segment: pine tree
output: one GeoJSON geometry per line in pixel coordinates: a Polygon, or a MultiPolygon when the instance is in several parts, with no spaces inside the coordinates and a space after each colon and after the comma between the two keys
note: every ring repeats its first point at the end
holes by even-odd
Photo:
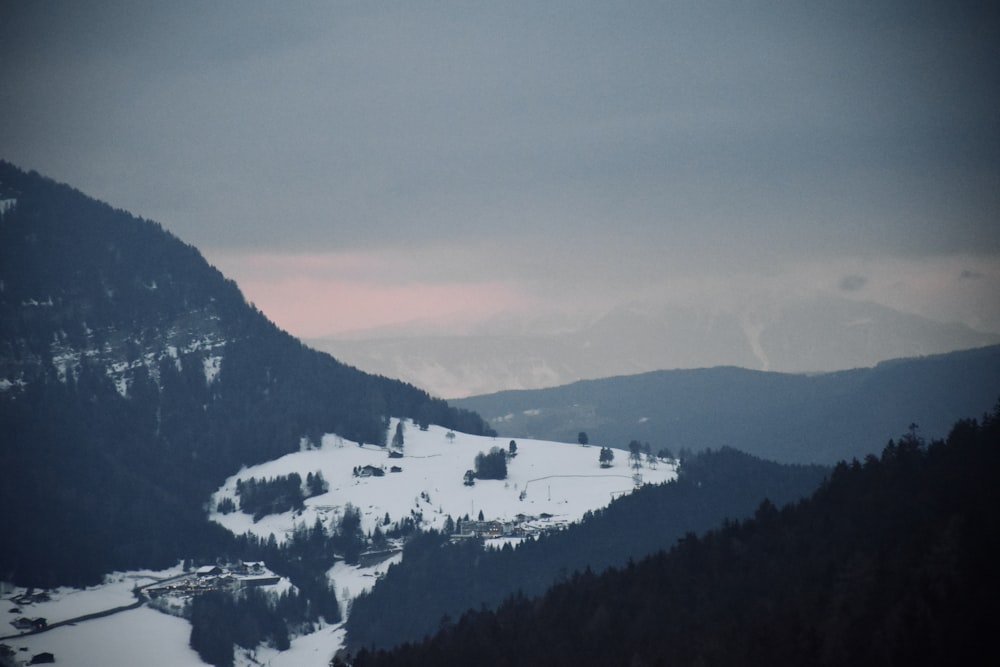
{"type": "Polygon", "coordinates": [[[608,447],[602,447],[600,451],[599,458],[600,463],[603,468],[611,467],[614,457],[614,453],[612,449],[608,447]]]}

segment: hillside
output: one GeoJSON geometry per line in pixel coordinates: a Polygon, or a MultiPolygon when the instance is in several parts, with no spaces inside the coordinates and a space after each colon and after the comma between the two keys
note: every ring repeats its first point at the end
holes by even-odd
{"type": "Polygon", "coordinates": [[[173,565],[179,557],[215,554],[230,538],[204,516],[203,504],[225,478],[243,466],[273,459],[331,432],[361,442],[382,443],[389,416],[406,417],[474,433],[485,432],[482,420],[404,383],[363,373],[306,347],[276,327],[244,300],[238,288],[205,261],[198,251],[151,223],[96,201],[71,188],[0,161],[0,349],[0,469],[11,472],[0,487],[0,532],[7,547],[0,551],[0,578],[33,585],[92,583],[109,570],[173,565]]]}
{"type": "MultiPolygon", "coordinates": [[[[447,535],[425,535],[406,544],[403,560],[353,603],[346,625],[348,646],[385,648],[420,639],[438,629],[442,618],[456,619],[467,609],[493,608],[513,594],[537,595],[576,572],[618,566],[673,546],[684,534],[705,532],[725,520],[749,517],[764,498],[780,506],[812,493],[830,470],[820,466],[791,466],[762,461],[731,449],[703,453],[689,459],[678,469],[677,478],[663,484],[647,484],[629,494],[617,496],[609,506],[588,511],[581,522],[522,543],[515,549],[498,545],[484,552],[478,543],[447,544],[447,535]]],[[[561,445],[569,450],[593,452],[595,448],[561,445]]],[[[653,477],[654,471],[645,468],[643,477],[653,477]]]]}
{"type": "Polygon", "coordinates": [[[700,537],[688,535],[670,551],[600,574],[585,570],[538,597],[513,596],[495,611],[473,611],[443,626],[433,638],[386,653],[362,649],[352,663],[358,667],[457,664],[498,665],[808,664],[813,665],[896,664],[900,665],[993,664],[1000,656],[992,634],[991,609],[999,589],[993,569],[1000,554],[1000,523],[993,509],[1000,503],[1000,405],[980,423],[970,419],[956,424],[946,440],[927,444],[912,434],[888,445],[880,456],[838,465],[829,480],[808,499],[780,510],[765,501],[746,522],[728,522],[700,537]]]}
{"type": "Polygon", "coordinates": [[[452,404],[481,413],[500,435],[514,434],[575,443],[579,431],[585,431],[592,441],[622,448],[633,439],[650,443],[654,452],[666,447],[674,453],[729,446],[777,462],[827,464],[880,451],[886,442],[915,421],[924,437],[943,437],[956,418],[986,413],[1000,396],[1000,345],[946,354],[885,362],[874,367],[811,375],[767,372],[727,367],[666,371],[580,382],[550,389],[505,392],[457,400],[452,404]]]}
{"type": "MultiPolygon", "coordinates": [[[[238,536],[248,532],[266,539],[273,533],[280,543],[299,525],[313,526],[318,518],[326,526],[339,522],[348,503],[360,510],[361,530],[366,534],[410,517],[419,530],[444,530],[448,517],[454,522],[468,516],[475,520],[481,511],[487,521],[514,522],[519,514],[535,517],[531,524],[541,530],[552,530],[580,521],[586,512],[603,507],[616,496],[630,493],[636,486],[626,455],[621,456],[612,467],[602,468],[598,460],[600,448],[517,438],[515,456],[509,459],[505,480],[478,480],[471,486],[464,484],[464,472],[475,467],[476,455],[496,447],[508,450],[509,440],[451,432],[436,425],[422,431],[415,423],[404,423],[404,444],[400,458],[390,458],[386,447],[357,444],[332,435],[325,436],[319,448],[288,454],[277,460],[248,467],[229,477],[211,498],[214,509],[227,499],[238,501],[237,480],[271,478],[296,473],[303,479],[319,471],[328,486],[328,491],[305,500],[303,509],[272,514],[256,519],[246,512],[212,513],[210,518],[238,536]],[[373,475],[355,473],[368,466],[379,471],[373,475]]],[[[667,461],[641,467],[642,484],[658,484],[675,478],[677,466],[667,461]]]]}

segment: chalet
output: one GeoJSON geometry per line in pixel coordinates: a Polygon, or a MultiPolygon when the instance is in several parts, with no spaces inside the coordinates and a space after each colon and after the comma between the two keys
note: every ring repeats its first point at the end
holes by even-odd
{"type": "Polygon", "coordinates": [[[390,472],[395,473],[397,473],[402,472],[402,468],[399,466],[393,466],[390,468],[390,472]]]}
{"type": "Polygon", "coordinates": [[[222,569],[217,566],[210,565],[204,566],[198,568],[195,573],[199,577],[204,577],[217,576],[222,574],[222,569]]]}
{"type": "Polygon", "coordinates": [[[462,522],[462,526],[463,532],[467,532],[477,537],[481,537],[487,539],[500,537],[505,535],[509,532],[507,528],[502,522],[495,521],[466,521],[462,522]]]}
{"type": "Polygon", "coordinates": [[[359,477],[379,477],[384,476],[385,472],[381,467],[377,467],[372,465],[366,465],[361,467],[359,471],[359,477]]]}
{"type": "Polygon", "coordinates": [[[48,627],[47,619],[41,618],[30,619],[26,617],[19,617],[10,623],[17,629],[23,631],[39,631],[44,630],[48,627]]]}
{"type": "Polygon", "coordinates": [[[266,564],[262,561],[255,562],[242,562],[233,570],[241,575],[254,574],[260,574],[266,572],[266,564]]]}
{"type": "Polygon", "coordinates": [[[29,664],[40,664],[55,663],[55,659],[53,654],[49,652],[43,652],[33,656],[29,664]]]}

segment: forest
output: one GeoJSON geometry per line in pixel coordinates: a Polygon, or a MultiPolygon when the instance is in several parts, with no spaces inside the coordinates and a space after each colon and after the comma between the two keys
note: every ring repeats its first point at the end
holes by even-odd
{"type": "Polygon", "coordinates": [[[726,521],[704,535],[687,534],[670,549],[599,573],[592,569],[581,570],[539,595],[512,594],[495,610],[470,611],[456,619],[444,620],[435,636],[388,651],[361,648],[352,659],[356,667],[458,664],[497,665],[531,664],[560,665],[732,665],[737,664],[892,665],[994,664],[1000,656],[993,634],[993,607],[1000,589],[994,569],[1000,554],[1000,403],[992,413],[956,423],[947,438],[925,443],[916,428],[862,461],[840,462],[812,496],[781,508],[764,500],[750,519],[726,521]]]}
{"type": "Polygon", "coordinates": [[[812,492],[830,471],[828,467],[785,465],[765,461],[731,449],[698,453],[684,461],[677,480],[663,485],[647,485],[616,499],[605,509],[587,514],[581,523],[522,544],[516,549],[484,550],[480,542],[450,543],[447,535],[431,533],[411,539],[405,547],[403,561],[390,569],[385,578],[355,600],[347,622],[348,646],[386,648],[405,641],[415,641],[437,630],[443,618],[455,619],[466,609],[492,608],[519,591],[526,595],[538,595],[554,583],[588,567],[597,571],[668,548],[687,533],[707,531],[727,518],[748,517],[765,497],[777,504],[791,503],[812,492]]]}

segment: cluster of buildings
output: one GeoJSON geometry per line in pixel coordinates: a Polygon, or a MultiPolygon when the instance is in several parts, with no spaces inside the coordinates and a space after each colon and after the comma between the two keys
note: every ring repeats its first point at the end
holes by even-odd
{"type": "MultiPolygon", "coordinates": [[[[30,589],[28,591],[9,599],[16,606],[8,611],[13,614],[21,614],[21,607],[43,602],[47,602],[51,599],[48,593],[43,591],[37,593],[30,589]]],[[[21,633],[42,631],[48,627],[47,619],[39,617],[37,618],[30,618],[22,615],[11,621],[11,625],[21,633]]]]}
{"type": "Polygon", "coordinates": [[[465,520],[460,523],[460,531],[452,535],[452,542],[467,539],[526,538],[530,538],[565,527],[565,522],[552,522],[552,514],[544,513],[538,517],[518,513],[513,521],[487,520],[476,521],[470,520],[465,520]]]}
{"type": "Polygon", "coordinates": [[[245,588],[275,585],[280,582],[280,577],[269,570],[263,562],[242,562],[232,565],[209,565],[197,568],[192,573],[144,588],[142,592],[152,600],[165,596],[182,597],[191,597],[210,591],[233,591],[245,588]]]}
{"type": "Polygon", "coordinates": [[[48,627],[47,619],[39,617],[40,618],[34,618],[20,617],[11,622],[14,628],[22,632],[36,632],[44,630],[48,627]]]}

